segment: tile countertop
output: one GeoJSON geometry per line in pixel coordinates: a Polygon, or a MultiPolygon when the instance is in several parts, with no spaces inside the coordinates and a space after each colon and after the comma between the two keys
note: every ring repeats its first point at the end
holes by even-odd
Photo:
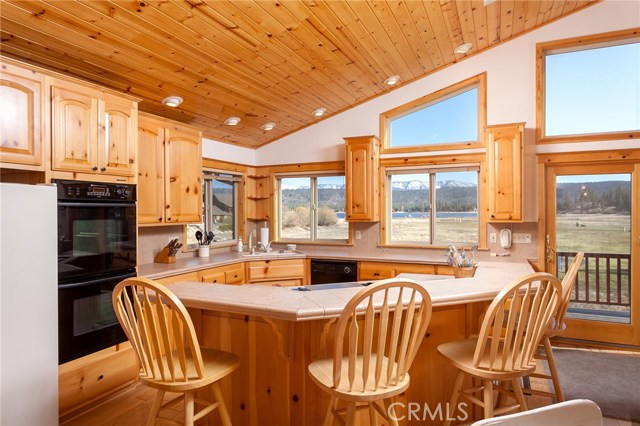
{"type": "MultiPolygon", "coordinates": [[[[257,285],[245,285],[239,286],[211,284],[196,282],[181,282],[168,286],[187,307],[228,313],[259,316],[267,318],[294,321],[301,321],[331,318],[339,316],[349,300],[364,287],[350,287],[311,291],[296,291],[291,288],[257,285]]],[[[400,274],[405,278],[413,278],[428,290],[434,307],[481,301],[492,300],[508,282],[534,271],[527,261],[511,261],[507,262],[487,261],[479,262],[474,278],[427,280],[420,280],[420,274],[400,274]]]]}
{"type": "MultiPolygon", "coordinates": [[[[243,262],[252,261],[303,258],[366,261],[375,261],[409,263],[415,263],[446,264],[445,257],[445,250],[425,255],[389,253],[382,253],[378,255],[352,255],[333,252],[292,252],[278,256],[268,255],[264,256],[256,255],[252,256],[242,255],[235,252],[229,252],[212,255],[208,258],[202,258],[196,257],[179,259],[174,263],[170,264],[156,263],[143,264],[138,266],[138,275],[146,278],[157,279],[180,274],[243,262]]],[[[518,258],[504,257],[494,258],[485,253],[479,253],[476,257],[479,262],[486,263],[513,263],[518,264],[526,261],[518,258]]]]}

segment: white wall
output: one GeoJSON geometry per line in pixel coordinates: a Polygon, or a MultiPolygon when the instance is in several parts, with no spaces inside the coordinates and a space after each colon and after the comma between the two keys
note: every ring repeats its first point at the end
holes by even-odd
{"type": "Polygon", "coordinates": [[[231,144],[219,142],[211,139],[203,138],[202,141],[202,157],[248,165],[256,165],[256,150],[237,146],[231,144]]]}
{"type": "MultiPolygon", "coordinates": [[[[256,150],[255,160],[257,165],[281,164],[344,160],[343,136],[379,135],[379,114],[390,109],[483,72],[487,71],[487,124],[497,124],[515,122],[525,122],[528,129],[535,129],[535,59],[536,43],[636,27],[640,26],[640,0],[607,0],[598,4],[465,60],[328,119],[256,150]]],[[[529,137],[525,142],[528,155],[525,180],[531,182],[527,177],[536,178],[531,173],[531,163],[534,152],[627,148],[640,148],[640,141],[608,142],[604,145],[600,143],[561,144],[534,148],[534,141],[529,137]]]]}

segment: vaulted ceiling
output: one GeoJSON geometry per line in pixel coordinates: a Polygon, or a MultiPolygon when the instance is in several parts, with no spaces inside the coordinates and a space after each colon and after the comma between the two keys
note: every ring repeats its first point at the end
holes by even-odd
{"type": "Polygon", "coordinates": [[[595,0],[573,1],[472,0],[408,1],[338,0],[242,0],[238,1],[162,0],[2,1],[0,8],[1,54],[141,97],[139,109],[200,127],[208,138],[255,148],[319,121],[311,112],[320,107],[325,108],[330,116],[558,18],[593,4],[595,0]],[[177,108],[166,107],[160,101],[170,95],[180,95],[185,101],[177,108]],[[454,53],[455,47],[469,42],[473,45],[467,54],[454,53]],[[237,126],[226,126],[223,121],[233,115],[242,119],[237,126]],[[401,77],[395,87],[384,85],[384,80],[393,75],[401,77]],[[277,125],[272,131],[264,131],[260,127],[270,121],[277,125]]]}

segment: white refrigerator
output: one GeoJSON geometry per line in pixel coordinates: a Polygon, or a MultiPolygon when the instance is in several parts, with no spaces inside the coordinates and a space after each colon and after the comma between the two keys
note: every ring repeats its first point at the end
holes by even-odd
{"type": "Polygon", "coordinates": [[[55,186],[0,183],[0,426],[26,425],[33,426],[58,425],[58,375],[57,258],[57,195],[55,186]]]}

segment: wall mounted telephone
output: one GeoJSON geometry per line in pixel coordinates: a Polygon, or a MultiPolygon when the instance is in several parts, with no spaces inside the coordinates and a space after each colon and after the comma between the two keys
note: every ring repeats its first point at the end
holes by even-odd
{"type": "Polygon", "coordinates": [[[511,246],[512,235],[511,230],[507,229],[502,229],[500,232],[500,244],[502,248],[510,248],[511,246]]]}

